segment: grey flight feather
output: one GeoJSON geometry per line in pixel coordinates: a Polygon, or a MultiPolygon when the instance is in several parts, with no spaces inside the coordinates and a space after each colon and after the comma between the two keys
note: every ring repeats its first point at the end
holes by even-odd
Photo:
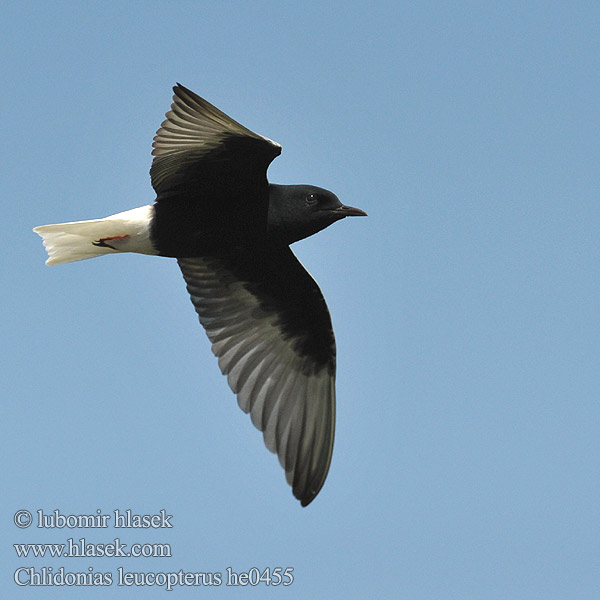
{"type": "Polygon", "coordinates": [[[219,258],[191,258],[178,260],[195,308],[212,344],[212,350],[218,358],[221,371],[227,376],[229,385],[238,398],[239,405],[246,413],[250,413],[253,424],[262,431],[266,447],[276,454],[296,497],[304,507],[313,500],[322,487],[328,472],[333,449],[335,418],[335,367],[314,364],[312,358],[295,349],[294,339],[288,335],[276,308],[266,305],[260,297],[250,291],[251,286],[232,273],[219,258]]]}

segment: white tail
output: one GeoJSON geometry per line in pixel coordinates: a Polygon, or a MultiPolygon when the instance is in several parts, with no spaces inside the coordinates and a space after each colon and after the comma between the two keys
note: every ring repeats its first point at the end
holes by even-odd
{"type": "Polygon", "coordinates": [[[36,227],[32,230],[40,235],[49,257],[46,262],[47,266],[82,260],[108,254],[123,252],[135,252],[145,254],[158,254],[150,242],[150,224],[154,209],[152,205],[148,205],[100,219],[47,225],[36,227]]]}

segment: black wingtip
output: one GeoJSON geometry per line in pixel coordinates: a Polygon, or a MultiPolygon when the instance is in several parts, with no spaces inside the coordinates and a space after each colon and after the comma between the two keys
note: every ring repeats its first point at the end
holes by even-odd
{"type": "Polygon", "coordinates": [[[327,475],[328,467],[325,475],[321,480],[319,485],[315,488],[311,486],[309,489],[301,490],[294,491],[294,496],[299,500],[302,507],[306,507],[313,502],[320,492],[324,484],[327,475]]]}
{"type": "Polygon", "coordinates": [[[177,94],[177,93],[182,91],[188,93],[194,93],[192,91],[180,83],[176,81],[176,85],[172,88],[174,93],[177,94]]]}
{"type": "Polygon", "coordinates": [[[304,495],[294,495],[299,500],[302,507],[306,507],[313,502],[320,492],[322,488],[326,478],[323,478],[322,482],[316,491],[313,489],[305,491],[304,495]]]}
{"type": "Polygon", "coordinates": [[[187,95],[193,98],[198,98],[199,96],[194,92],[182,84],[177,82],[175,86],[172,88],[175,95],[182,97],[183,95],[187,95]]]}

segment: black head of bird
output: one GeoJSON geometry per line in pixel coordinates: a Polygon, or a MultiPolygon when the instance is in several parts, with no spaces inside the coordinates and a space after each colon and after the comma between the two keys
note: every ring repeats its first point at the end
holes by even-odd
{"type": "Polygon", "coordinates": [[[269,189],[268,228],[270,238],[279,240],[288,245],[317,233],[340,219],[350,216],[366,216],[365,212],[359,209],[343,205],[336,195],[325,189],[309,185],[280,185],[270,184],[269,189]]]}

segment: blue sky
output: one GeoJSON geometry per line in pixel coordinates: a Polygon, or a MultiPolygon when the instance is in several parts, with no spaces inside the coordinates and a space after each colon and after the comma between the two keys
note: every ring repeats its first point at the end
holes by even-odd
{"type": "Polygon", "coordinates": [[[177,587],[168,597],[303,598],[512,599],[594,599],[600,596],[599,420],[600,378],[599,124],[600,10],[594,2],[393,2],[5,2],[0,12],[3,216],[2,422],[2,596],[26,598],[155,597],[164,587],[16,587],[12,574],[22,567],[108,572],[205,572],[293,567],[294,583],[288,587],[177,587]],[[250,128],[281,143],[284,151],[268,171],[273,183],[312,183],[331,189],[346,203],[367,210],[370,218],[344,221],[293,248],[322,287],[332,314],[338,345],[338,420],[333,466],[320,496],[305,510],[293,499],[279,466],[226,387],[173,260],[140,256],[114,256],[49,268],[34,225],[99,217],[153,202],[148,174],[152,138],[170,104],[171,86],[178,80],[250,128]],[[138,514],[172,513],[172,530],[18,529],[12,522],[17,510],[58,511],[68,516],[129,509],[138,514]],[[14,543],[59,543],[83,537],[94,543],[169,543],[172,558],[18,558],[14,543]]]}

